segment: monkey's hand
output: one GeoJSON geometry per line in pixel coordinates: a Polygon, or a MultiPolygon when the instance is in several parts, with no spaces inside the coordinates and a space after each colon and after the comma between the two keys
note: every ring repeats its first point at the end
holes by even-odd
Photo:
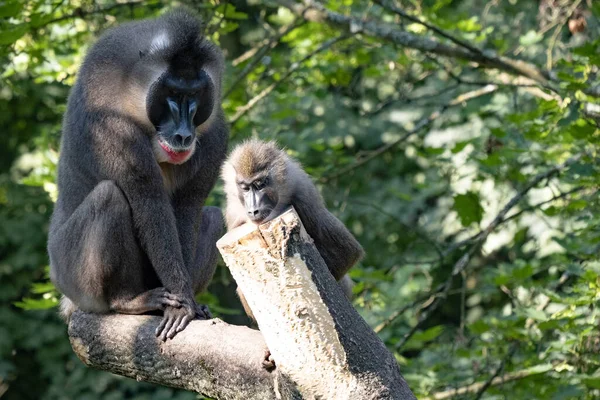
{"type": "Polygon", "coordinates": [[[160,337],[161,341],[166,341],[167,338],[172,339],[177,333],[183,331],[196,314],[195,302],[193,307],[187,303],[182,303],[180,307],[175,307],[167,306],[164,310],[164,315],[162,320],[155,332],[156,336],[160,337]]]}

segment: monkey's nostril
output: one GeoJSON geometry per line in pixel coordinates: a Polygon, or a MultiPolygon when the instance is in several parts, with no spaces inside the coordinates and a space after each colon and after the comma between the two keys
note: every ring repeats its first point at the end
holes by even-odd
{"type": "Polygon", "coordinates": [[[187,134],[176,133],[174,136],[174,141],[176,145],[181,146],[186,146],[186,147],[190,145],[193,139],[191,135],[187,134]]]}

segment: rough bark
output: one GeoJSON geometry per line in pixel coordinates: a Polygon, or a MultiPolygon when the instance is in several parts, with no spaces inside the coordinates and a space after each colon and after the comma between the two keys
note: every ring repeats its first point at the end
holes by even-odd
{"type": "Polygon", "coordinates": [[[230,232],[217,243],[219,249],[253,312],[262,333],[277,364],[277,370],[296,384],[305,399],[415,399],[400,373],[396,360],[377,336],[350,304],[328,270],[323,260],[305,231],[295,210],[290,210],[271,222],[258,227],[248,224],[230,232]]]}
{"type": "Polygon", "coordinates": [[[70,341],[75,352],[86,365],[142,381],[194,391],[211,398],[233,400],[263,400],[299,398],[292,386],[278,373],[269,373],[262,368],[261,362],[264,355],[265,344],[260,332],[245,327],[229,325],[218,319],[203,321],[192,321],[188,327],[173,339],[163,343],[153,334],[162,317],[153,316],[107,315],[89,314],[78,311],[72,316],[69,328],[70,341]]]}

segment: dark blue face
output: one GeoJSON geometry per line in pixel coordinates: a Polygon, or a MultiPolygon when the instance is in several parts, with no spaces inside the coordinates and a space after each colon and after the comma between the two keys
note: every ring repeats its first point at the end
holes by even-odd
{"type": "Polygon", "coordinates": [[[162,75],[151,87],[147,101],[147,111],[149,119],[155,127],[161,140],[165,142],[175,151],[185,151],[190,149],[194,142],[196,127],[207,121],[212,112],[214,103],[214,85],[208,74],[201,69],[193,78],[187,77],[179,77],[169,72],[162,75]]]}

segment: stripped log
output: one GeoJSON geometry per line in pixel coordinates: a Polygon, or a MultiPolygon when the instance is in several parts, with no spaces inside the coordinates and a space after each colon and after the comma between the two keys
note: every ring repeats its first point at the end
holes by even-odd
{"type": "Polygon", "coordinates": [[[279,217],[263,225],[246,224],[228,233],[216,243],[234,278],[244,294],[277,365],[277,372],[294,383],[305,399],[415,399],[401,374],[397,362],[379,338],[351,305],[334,279],[304,228],[295,210],[290,209],[279,217]]]}

